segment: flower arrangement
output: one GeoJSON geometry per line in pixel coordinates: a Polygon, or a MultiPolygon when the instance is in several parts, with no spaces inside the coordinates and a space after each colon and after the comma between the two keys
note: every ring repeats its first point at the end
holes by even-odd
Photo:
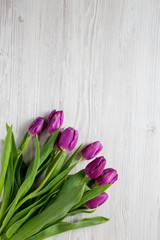
{"type": "Polygon", "coordinates": [[[105,169],[106,159],[102,156],[96,157],[101,151],[103,147],[101,143],[97,141],[86,146],[81,151],[82,144],[68,157],[68,151],[72,151],[76,147],[78,139],[78,131],[71,127],[66,128],[62,128],[64,117],[63,111],[59,111],[53,110],[46,121],[41,117],[36,118],[30,125],[28,130],[24,135],[19,145],[16,145],[14,135],[11,126],[6,125],[7,133],[5,140],[3,142],[3,146],[1,160],[0,185],[0,196],[3,189],[3,197],[0,206],[0,240],[39,240],[74,229],[100,224],[108,221],[108,218],[102,217],[85,218],[79,221],[72,223],[64,221],[66,217],[82,213],[91,213],[94,211],[108,199],[108,194],[104,191],[113,184],[119,178],[116,170],[111,168],[105,169]],[[27,166],[23,158],[23,153],[32,139],[34,137],[36,147],[34,160],[27,166]],[[85,168],[74,174],[70,174],[70,171],[80,162],[82,158],[89,160],[93,159],[85,168]],[[39,146],[39,135],[45,127],[48,136],[42,147],[39,146]],[[81,153],[80,159],[76,160],[77,153],[81,153]]]}

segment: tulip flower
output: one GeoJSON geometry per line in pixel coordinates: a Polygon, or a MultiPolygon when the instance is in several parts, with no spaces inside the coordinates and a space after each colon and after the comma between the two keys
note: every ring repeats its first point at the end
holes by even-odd
{"type": "Polygon", "coordinates": [[[102,205],[108,198],[108,194],[105,192],[100,193],[99,195],[92,199],[86,202],[86,204],[85,204],[88,208],[93,209],[97,207],[98,206],[102,205]]]}
{"type": "Polygon", "coordinates": [[[98,141],[95,142],[88,145],[82,150],[82,154],[85,159],[89,160],[93,158],[101,151],[103,147],[101,143],[98,141]]]}
{"type": "Polygon", "coordinates": [[[50,114],[46,122],[46,128],[47,132],[51,133],[52,132],[56,131],[60,126],[62,126],[64,118],[64,114],[63,111],[59,111],[53,110],[50,114]]]}
{"type": "Polygon", "coordinates": [[[78,131],[73,128],[69,127],[65,129],[61,134],[59,139],[58,144],[61,149],[72,151],[76,145],[78,140],[78,131]]]}
{"type": "Polygon", "coordinates": [[[95,179],[99,177],[103,171],[106,163],[106,159],[102,156],[97,158],[96,158],[86,166],[85,171],[86,175],[92,179],[95,179]]]}
{"type": "Polygon", "coordinates": [[[38,135],[42,132],[44,124],[44,118],[40,117],[37,117],[31,124],[29,127],[28,132],[32,135],[36,135],[37,134],[38,135]]]}
{"type": "Polygon", "coordinates": [[[111,168],[107,168],[109,169],[105,169],[102,173],[96,180],[96,184],[99,185],[112,184],[118,179],[118,175],[116,170],[111,168]]]}

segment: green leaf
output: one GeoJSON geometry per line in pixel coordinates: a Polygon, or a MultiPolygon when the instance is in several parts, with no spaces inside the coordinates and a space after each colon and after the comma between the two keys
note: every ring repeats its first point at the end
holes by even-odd
{"type": "Polygon", "coordinates": [[[84,192],[86,192],[90,190],[92,190],[86,185],[84,192]]]}
{"type": "Polygon", "coordinates": [[[16,222],[28,214],[28,212],[38,204],[40,203],[38,202],[41,202],[47,197],[45,196],[35,202],[33,203],[29,206],[16,213],[11,219],[5,228],[4,231],[5,232],[16,222]]]}
{"type": "MultiPolygon", "coordinates": [[[[11,156],[11,160],[13,163],[13,167],[15,167],[15,163],[17,156],[18,152],[17,151],[15,140],[13,132],[12,133],[12,141],[11,156]]],[[[9,128],[8,124],[6,124],[7,132],[9,131],[10,127],[9,128]]]]}
{"type": "Polygon", "coordinates": [[[89,213],[89,214],[94,212],[98,209],[96,208],[92,210],[90,210],[87,208],[83,209],[85,208],[82,209],[78,209],[73,211],[70,211],[67,215],[67,216],[71,216],[83,213],[89,213]],[[88,209],[88,210],[87,211],[87,209],[88,209]]]}
{"type": "Polygon", "coordinates": [[[5,181],[4,186],[3,200],[2,203],[0,210],[0,222],[2,222],[5,212],[10,202],[11,197],[12,187],[13,187],[12,182],[14,183],[13,172],[13,167],[11,162],[8,167],[8,168],[5,181]]]}
{"type": "Polygon", "coordinates": [[[77,208],[88,201],[94,198],[98,195],[103,192],[113,184],[105,184],[107,185],[97,186],[95,187],[89,191],[85,192],[82,198],[79,203],[78,203],[74,206],[72,210],[76,209],[77,208]]]}
{"type": "Polygon", "coordinates": [[[2,232],[4,228],[7,224],[13,215],[14,213],[17,209],[16,207],[18,202],[29,190],[34,182],[39,165],[40,161],[40,151],[39,146],[38,137],[36,134],[36,151],[35,158],[33,162],[33,166],[29,176],[28,176],[22,184],[18,191],[16,196],[7,214],[4,219],[2,226],[0,229],[0,233],[2,232]]]}
{"type": "MultiPolygon", "coordinates": [[[[23,161],[22,155],[21,155],[23,151],[28,144],[30,140],[27,139],[27,142],[26,140],[28,133],[28,131],[25,135],[22,140],[20,145],[19,146],[19,155],[18,157],[18,152],[16,146],[15,140],[13,132],[12,133],[12,145],[10,157],[10,163],[9,165],[10,173],[8,177],[8,183],[5,184],[5,188],[9,188],[8,189],[4,189],[3,204],[3,208],[0,214],[0,219],[2,219],[5,210],[8,205],[9,202],[13,202],[12,201],[17,193],[18,190],[21,184],[22,178],[21,180],[20,171],[21,166],[25,165],[25,163],[23,161]],[[9,195],[8,197],[6,196],[9,195]]],[[[6,126],[7,131],[9,131],[10,128],[7,123],[6,126]]]]}
{"type": "Polygon", "coordinates": [[[53,195],[56,193],[58,192],[56,191],[62,190],[62,187],[67,179],[67,176],[66,176],[53,187],[52,188],[49,193],[53,195]]]}
{"type": "Polygon", "coordinates": [[[58,168],[57,170],[58,167],[59,169],[59,162],[61,166],[61,161],[65,161],[64,160],[66,156],[66,152],[62,152],[64,151],[60,152],[61,153],[57,155],[56,160],[53,165],[52,167],[45,178],[44,179],[40,185],[35,191],[35,193],[40,191],[39,190],[43,188],[44,185],[45,187],[45,185],[49,180],[51,177],[54,177],[54,171],[56,175],[57,173],[58,168]]]}
{"type": "MultiPolygon", "coordinates": [[[[65,177],[54,186],[49,193],[46,194],[47,196],[50,195],[53,197],[57,197],[56,196],[59,192],[60,191],[61,191],[63,185],[66,180],[67,176],[65,177]]],[[[48,202],[42,206],[39,212],[40,213],[41,212],[47,207],[51,204],[52,204],[52,200],[49,202],[48,202]]]]}
{"type": "MultiPolygon", "coordinates": [[[[24,179],[24,175],[25,175],[27,170],[27,166],[25,162],[24,163],[22,153],[19,157],[18,163],[15,171],[15,176],[17,177],[15,177],[17,182],[17,186],[20,186],[22,183],[24,179]]],[[[24,135],[18,146],[18,151],[20,152],[21,150],[21,153],[24,149],[24,146],[28,146],[26,144],[26,142],[30,143],[27,141],[28,137],[28,130],[24,135]]],[[[30,136],[29,141],[31,138],[30,136]]]]}
{"type": "MultiPolygon", "coordinates": [[[[14,224],[7,230],[6,234],[7,238],[10,238],[21,226],[29,217],[33,215],[33,213],[35,213],[37,209],[38,209],[42,206],[49,200],[50,196],[49,194],[46,198],[46,196],[42,198],[39,202],[36,203],[34,207],[32,206],[28,212],[25,211],[26,214],[21,218],[18,221],[14,222],[14,224]]],[[[21,212],[23,211],[23,213],[25,209],[21,211],[21,212]]]]}
{"type": "MultiPolygon", "coordinates": [[[[53,147],[58,135],[59,131],[59,128],[56,132],[52,133],[45,145],[44,145],[40,154],[40,160],[39,169],[43,163],[47,158],[53,150],[53,147]]],[[[28,168],[26,176],[27,178],[28,176],[32,170],[33,166],[33,162],[32,161],[28,168]]]]}
{"type": "Polygon", "coordinates": [[[49,154],[49,155],[46,160],[45,160],[41,166],[38,170],[37,172],[37,176],[36,179],[39,179],[40,177],[47,168],[50,163],[51,159],[52,161],[52,156],[51,155],[53,154],[49,154]]]}
{"type": "Polygon", "coordinates": [[[61,170],[62,171],[63,171],[68,168],[74,159],[78,152],[81,148],[83,144],[81,144],[70,157],[63,166],[61,170]]]}
{"type": "MultiPolygon", "coordinates": [[[[13,197],[14,197],[18,190],[20,186],[22,181],[21,176],[21,167],[25,165],[26,166],[23,160],[22,154],[25,149],[29,143],[32,137],[33,136],[29,136],[28,138],[28,132],[26,132],[21,141],[21,142],[18,147],[18,152],[17,150],[14,135],[12,132],[12,145],[11,160],[13,163],[13,176],[14,176],[13,197]]],[[[6,126],[8,132],[9,127],[8,124],[6,126]]],[[[12,201],[14,199],[10,197],[12,201]]]]}
{"type": "Polygon", "coordinates": [[[61,193],[62,192],[64,192],[78,186],[81,182],[82,184],[82,181],[86,175],[85,176],[85,172],[86,171],[82,170],[78,172],[73,175],[72,174],[63,186],[61,193]]]}
{"type": "Polygon", "coordinates": [[[61,191],[51,205],[45,209],[39,214],[34,217],[25,223],[17,232],[17,233],[13,235],[10,239],[11,240],[24,240],[35,234],[41,230],[44,226],[50,222],[55,222],[59,220],[60,218],[64,217],[77,202],[79,202],[83,194],[84,189],[84,185],[82,185],[82,186],[74,188],[69,191],[63,192],[61,195],[61,191]]]}
{"type": "Polygon", "coordinates": [[[5,234],[1,235],[0,236],[0,240],[8,240],[8,239],[5,234]]]}
{"type": "MultiPolygon", "coordinates": [[[[16,146],[13,131],[12,133],[12,143],[10,156],[9,165],[8,163],[8,168],[5,181],[4,184],[4,192],[3,197],[2,206],[0,210],[0,218],[1,222],[2,222],[5,212],[8,206],[12,200],[14,196],[13,191],[14,193],[14,180],[15,182],[14,175],[14,170],[15,160],[17,156],[17,150],[16,146]]],[[[7,132],[11,129],[10,128],[8,124],[6,124],[6,128],[7,132]]]]}
{"type": "MultiPolygon", "coordinates": [[[[9,199],[10,197],[10,202],[12,201],[15,195],[14,192],[16,191],[17,194],[17,190],[16,185],[17,183],[15,177],[15,173],[16,161],[18,152],[16,146],[15,140],[13,132],[12,133],[12,146],[10,160],[10,180],[11,190],[12,190],[9,195],[10,196],[9,199]]],[[[6,185],[8,185],[7,183],[6,185]]]]}
{"type": "Polygon", "coordinates": [[[51,136],[46,143],[41,152],[40,159],[40,165],[43,163],[48,156],[53,150],[53,147],[58,135],[60,128],[58,130],[53,133],[52,134],[51,136]]]}
{"type": "Polygon", "coordinates": [[[19,159],[19,162],[15,171],[15,178],[18,186],[19,188],[22,183],[24,179],[24,176],[22,174],[22,169],[26,168],[25,169],[25,171],[27,171],[27,167],[23,160],[23,156],[21,155],[19,159]]]}
{"type": "MultiPolygon", "coordinates": [[[[45,193],[45,192],[50,190],[51,189],[60,181],[75,167],[81,160],[80,158],[77,162],[76,162],[71,166],[59,174],[58,175],[57,177],[56,177],[43,189],[41,191],[41,194],[45,193]]],[[[40,193],[36,193],[39,194],[40,194],[40,193]]]]}
{"type": "Polygon", "coordinates": [[[65,159],[67,154],[62,150],[60,150],[59,154],[56,155],[56,158],[55,156],[52,162],[51,160],[50,166],[47,172],[46,176],[48,176],[48,175],[51,171],[53,172],[50,174],[50,176],[47,181],[48,182],[50,182],[53,178],[54,180],[54,178],[59,172],[60,171],[65,159]],[[52,169],[54,166],[54,170],[52,171],[52,169]]]}
{"type": "Polygon", "coordinates": [[[58,151],[54,152],[53,153],[51,157],[50,165],[49,163],[48,166],[47,165],[45,176],[48,174],[54,164],[56,163],[57,159],[57,158],[59,155],[63,150],[59,149],[58,151]]]}
{"type": "Polygon", "coordinates": [[[21,169],[25,170],[26,171],[27,171],[27,167],[23,160],[23,158],[22,154],[25,149],[28,145],[32,138],[32,135],[27,136],[29,135],[27,134],[29,133],[25,134],[18,148],[18,153],[15,163],[15,169],[14,167],[15,175],[15,179],[17,183],[18,188],[19,188],[22,182],[22,179],[23,177],[21,173],[21,169]]]}
{"type": "Polygon", "coordinates": [[[43,194],[51,190],[52,188],[52,191],[55,190],[54,187],[57,183],[63,179],[74,167],[78,164],[81,159],[76,162],[70,167],[64,171],[62,173],[58,174],[58,176],[54,178],[51,182],[46,185],[48,186],[46,186],[39,191],[37,193],[37,190],[33,191],[35,192],[32,192],[28,195],[19,203],[18,207],[22,205],[23,203],[32,198],[38,197],[43,194]]]}
{"type": "Polygon", "coordinates": [[[15,169],[17,167],[18,161],[21,155],[25,149],[28,145],[32,138],[32,135],[29,135],[28,137],[21,147],[18,151],[18,156],[16,160],[16,164],[15,169]]]}
{"type": "Polygon", "coordinates": [[[12,126],[11,126],[7,133],[7,136],[6,136],[2,151],[1,160],[1,164],[0,181],[0,195],[1,197],[1,193],[4,185],[5,179],[6,176],[9,163],[10,156],[12,144],[12,126]]]}
{"type": "Polygon", "coordinates": [[[73,223],[64,222],[58,223],[49,227],[42,231],[41,231],[35,235],[29,238],[26,239],[28,240],[42,240],[55,235],[68,231],[75,229],[86,227],[87,227],[104,223],[110,220],[108,218],[100,217],[94,217],[92,218],[85,218],[80,221],[73,223]]]}
{"type": "Polygon", "coordinates": [[[22,150],[22,147],[26,141],[28,136],[28,130],[24,135],[21,141],[20,140],[20,144],[18,146],[18,150],[22,150]]]}

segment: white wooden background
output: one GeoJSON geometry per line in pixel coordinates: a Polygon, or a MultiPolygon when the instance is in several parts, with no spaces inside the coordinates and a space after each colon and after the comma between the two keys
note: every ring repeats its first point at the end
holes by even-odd
{"type": "MultiPolygon", "coordinates": [[[[104,147],[102,154],[107,157],[107,166],[117,168],[119,175],[119,180],[112,188],[108,190],[109,196],[108,202],[97,210],[93,215],[101,215],[111,218],[110,222],[97,226],[68,232],[49,239],[62,240],[106,240],[160,240],[160,234],[160,0],[43,0],[0,0],[0,138],[5,136],[5,122],[13,123],[17,141],[22,136],[29,123],[35,116],[46,115],[53,109],[64,109],[65,117],[65,126],[69,125],[78,129],[80,134],[79,143],[100,140],[104,147]]],[[[77,170],[86,165],[85,161],[78,166],[77,170]]]]}

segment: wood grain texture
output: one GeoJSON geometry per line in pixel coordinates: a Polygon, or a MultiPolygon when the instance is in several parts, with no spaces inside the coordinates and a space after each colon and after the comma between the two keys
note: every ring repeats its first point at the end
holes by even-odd
{"type": "MultiPolygon", "coordinates": [[[[78,129],[80,134],[79,142],[89,142],[99,139],[103,144],[104,148],[102,153],[107,159],[107,166],[116,168],[119,173],[119,180],[112,188],[108,190],[109,196],[108,202],[97,210],[93,215],[101,215],[111,218],[110,222],[97,226],[68,232],[50,239],[60,240],[64,239],[69,240],[106,240],[160,240],[160,122],[160,17],[160,1],[155,0],[35,0],[0,0],[0,136],[5,137],[5,122],[13,123],[17,140],[22,136],[25,129],[33,118],[40,115],[47,115],[53,108],[65,110],[65,126],[71,125],[78,129]]],[[[84,161],[77,169],[86,165],[84,161]]]]}

